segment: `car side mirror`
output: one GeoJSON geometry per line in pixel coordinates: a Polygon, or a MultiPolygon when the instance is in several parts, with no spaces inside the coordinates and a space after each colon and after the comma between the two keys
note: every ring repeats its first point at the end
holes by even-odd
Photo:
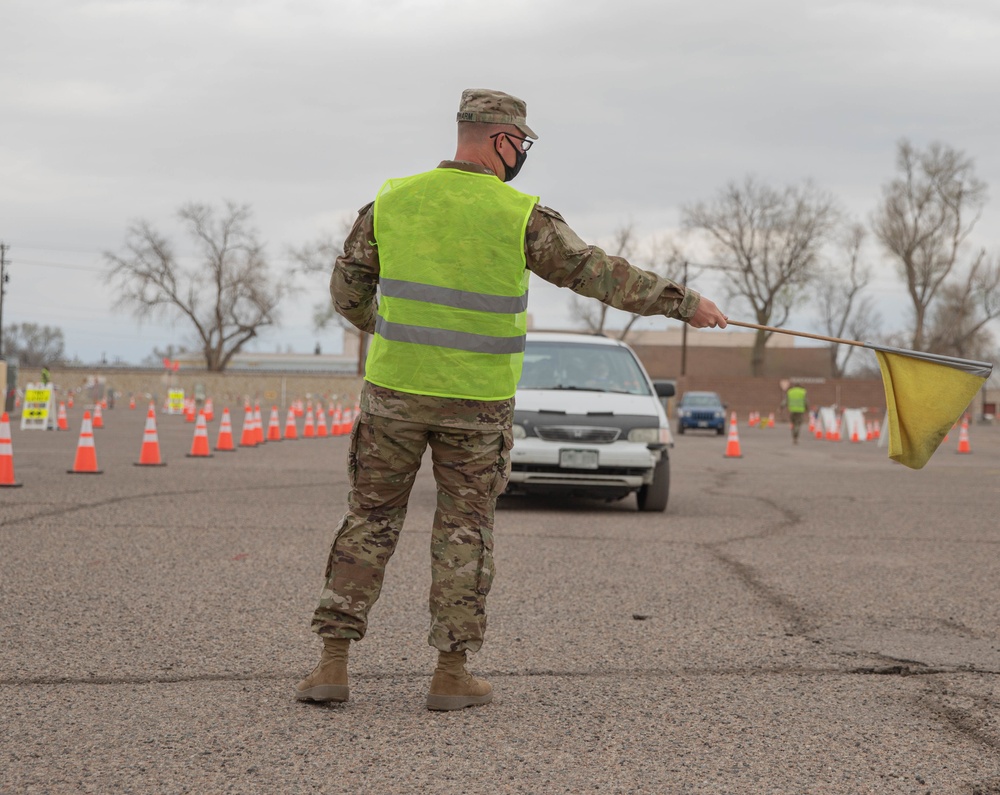
{"type": "Polygon", "coordinates": [[[673,381],[665,381],[660,380],[652,382],[656,393],[659,398],[666,398],[673,397],[676,393],[675,385],[673,381]]]}

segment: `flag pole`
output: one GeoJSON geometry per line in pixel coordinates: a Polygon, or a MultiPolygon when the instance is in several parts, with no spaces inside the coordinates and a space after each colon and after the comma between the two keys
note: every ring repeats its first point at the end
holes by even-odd
{"type": "Polygon", "coordinates": [[[733,320],[727,320],[727,325],[731,325],[789,335],[804,337],[839,344],[846,344],[889,353],[894,353],[954,367],[984,378],[989,378],[992,373],[993,364],[989,362],[964,359],[956,357],[921,352],[854,340],[833,337],[733,320]]]}
{"type": "Polygon", "coordinates": [[[833,337],[803,332],[739,321],[728,319],[727,324],[777,333],[805,337],[840,344],[847,344],[862,347],[870,347],[870,344],[860,341],[833,337]]]}

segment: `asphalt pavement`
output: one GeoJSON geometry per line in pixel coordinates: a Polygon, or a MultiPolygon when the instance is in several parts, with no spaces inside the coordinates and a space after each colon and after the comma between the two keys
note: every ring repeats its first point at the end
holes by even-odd
{"type": "MultiPolygon", "coordinates": [[[[789,430],[740,427],[741,458],[725,458],[726,436],[686,433],[672,450],[672,488],[666,514],[638,513],[633,497],[617,503],[504,497],[497,515],[495,580],[486,643],[470,664],[496,688],[493,704],[452,713],[429,713],[423,705],[436,654],[426,643],[433,480],[426,465],[417,481],[403,534],[365,640],[351,648],[351,701],[334,707],[295,702],[292,687],[318,660],[320,645],[308,628],[332,534],[345,506],[347,437],[290,441],[188,459],[195,427],[179,416],[157,415],[164,467],[137,467],[146,411],[116,407],[95,434],[100,475],[70,475],[83,411],[76,406],[67,432],[13,430],[16,489],[0,489],[0,793],[943,793],[1000,793],[1000,426],[971,426],[971,454],[959,454],[954,433],[921,472],[895,465],[874,442],[790,441],[789,430]]],[[[215,446],[219,416],[208,429],[215,446]]]]}

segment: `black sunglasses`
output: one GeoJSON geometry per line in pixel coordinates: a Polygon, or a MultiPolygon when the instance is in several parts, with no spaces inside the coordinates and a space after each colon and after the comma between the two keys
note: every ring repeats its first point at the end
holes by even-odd
{"type": "Polygon", "coordinates": [[[503,135],[510,139],[520,141],[521,143],[520,151],[525,153],[529,151],[534,142],[533,140],[516,136],[509,133],[500,132],[490,136],[490,139],[494,139],[501,135],[503,135]]]}

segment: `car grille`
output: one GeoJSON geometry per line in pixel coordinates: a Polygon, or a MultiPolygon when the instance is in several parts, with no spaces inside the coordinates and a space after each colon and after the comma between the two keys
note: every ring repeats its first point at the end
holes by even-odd
{"type": "Polygon", "coordinates": [[[574,442],[598,444],[608,444],[614,442],[622,432],[617,428],[582,426],[543,426],[534,428],[537,436],[545,441],[564,442],[574,442]]]}
{"type": "Polygon", "coordinates": [[[717,421],[715,414],[715,410],[703,411],[690,411],[688,415],[688,419],[694,421],[709,421],[707,422],[717,421]]]}

